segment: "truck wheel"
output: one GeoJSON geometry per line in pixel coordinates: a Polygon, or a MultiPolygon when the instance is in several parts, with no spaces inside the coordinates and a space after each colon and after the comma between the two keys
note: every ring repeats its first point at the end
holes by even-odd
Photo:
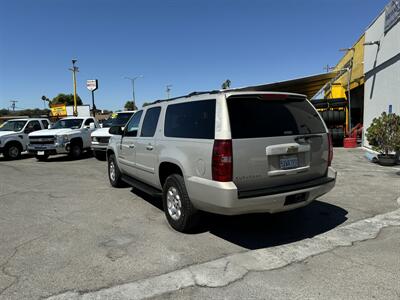
{"type": "Polygon", "coordinates": [[[110,154],[108,157],[108,173],[110,184],[114,187],[121,187],[125,186],[125,184],[121,179],[122,175],[120,171],[116,162],[116,159],[114,154],[110,154]]]}
{"type": "Polygon", "coordinates": [[[9,160],[12,160],[19,159],[21,156],[22,149],[20,145],[16,143],[10,143],[5,146],[4,153],[3,153],[5,158],[9,160]]]}
{"type": "Polygon", "coordinates": [[[106,153],[103,151],[97,151],[93,150],[93,155],[94,153],[95,158],[101,161],[105,161],[106,159],[106,153]]]}
{"type": "Polygon", "coordinates": [[[191,229],[196,225],[198,221],[199,213],[193,206],[191,202],[185,186],[184,180],[182,176],[177,174],[173,174],[168,177],[165,182],[163,189],[163,204],[164,210],[167,220],[171,227],[180,232],[187,232],[191,229]]]}
{"type": "Polygon", "coordinates": [[[77,159],[81,157],[82,153],[82,146],[78,143],[73,143],[70,147],[70,152],[69,154],[72,159],[77,159]]]}

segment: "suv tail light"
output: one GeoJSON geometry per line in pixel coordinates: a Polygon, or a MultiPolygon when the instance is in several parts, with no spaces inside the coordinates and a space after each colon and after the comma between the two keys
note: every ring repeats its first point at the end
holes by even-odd
{"type": "Polygon", "coordinates": [[[328,142],[329,146],[328,161],[328,166],[331,166],[332,161],[333,157],[333,150],[332,137],[331,133],[328,133],[328,142]]]}
{"type": "Polygon", "coordinates": [[[225,182],[232,181],[233,173],[232,150],[232,140],[215,140],[214,142],[212,158],[212,179],[216,181],[225,182]]]}

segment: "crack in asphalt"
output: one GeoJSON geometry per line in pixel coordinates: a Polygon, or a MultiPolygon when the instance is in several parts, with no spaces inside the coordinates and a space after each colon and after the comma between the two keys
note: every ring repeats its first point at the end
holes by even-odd
{"type": "Polygon", "coordinates": [[[301,262],[318,255],[331,252],[340,247],[350,247],[363,241],[376,239],[384,228],[400,226],[400,209],[391,212],[358,221],[322,234],[318,236],[293,243],[270,248],[249,251],[238,254],[234,254],[208,262],[189,266],[167,273],[111,287],[90,291],[69,291],[46,298],[50,300],[73,299],[80,299],[84,300],[93,299],[141,299],[153,297],[195,286],[214,288],[224,287],[243,279],[251,272],[265,272],[285,268],[293,264],[301,262]]]}
{"type": "Polygon", "coordinates": [[[24,242],[14,247],[13,253],[10,255],[2,265],[0,265],[0,271],[7,276],[13,278],[13,281],[7,286],[1,290],[0,291],[0,296],[17,283],[18,283],[20,276],[12,274],[12,273],[6,270],[8,265],[13,258],[15,257],[19,250],[21,248],[43,237],[45,235],[41,235],[34,238],[24,242]]]}

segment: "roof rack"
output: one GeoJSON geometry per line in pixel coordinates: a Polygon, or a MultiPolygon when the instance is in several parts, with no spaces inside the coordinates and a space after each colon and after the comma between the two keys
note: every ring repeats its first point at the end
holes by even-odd
{"type": "Polygon", "coordinates": [[[211,90],[213,91],[193,92],[186,95],[176,97],[167,99],[163,99],[157,100],[153,102],[149,103],[149,105],[155,104],[163,102],[166,102],[182,98],[188,98],[194,96],[206,94],[217,94],[221,92],[222,91],[216,90],[211,90]]]}

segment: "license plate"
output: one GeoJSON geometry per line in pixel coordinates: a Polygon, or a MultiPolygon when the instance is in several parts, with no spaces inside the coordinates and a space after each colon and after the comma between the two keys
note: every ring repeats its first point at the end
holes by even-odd
{"type": "Polygon", "coordinates": [[[39,151],[38,150],[37,155],[45,155],[45,151],[39,151]]]}
{"type": "Polygon", "coordinates": [[[280,159],[280,168],[283,170],[289,169],[298,168],[298,159],[297,155],[293,155],[291,156],[281,156],[280,159]]]}

